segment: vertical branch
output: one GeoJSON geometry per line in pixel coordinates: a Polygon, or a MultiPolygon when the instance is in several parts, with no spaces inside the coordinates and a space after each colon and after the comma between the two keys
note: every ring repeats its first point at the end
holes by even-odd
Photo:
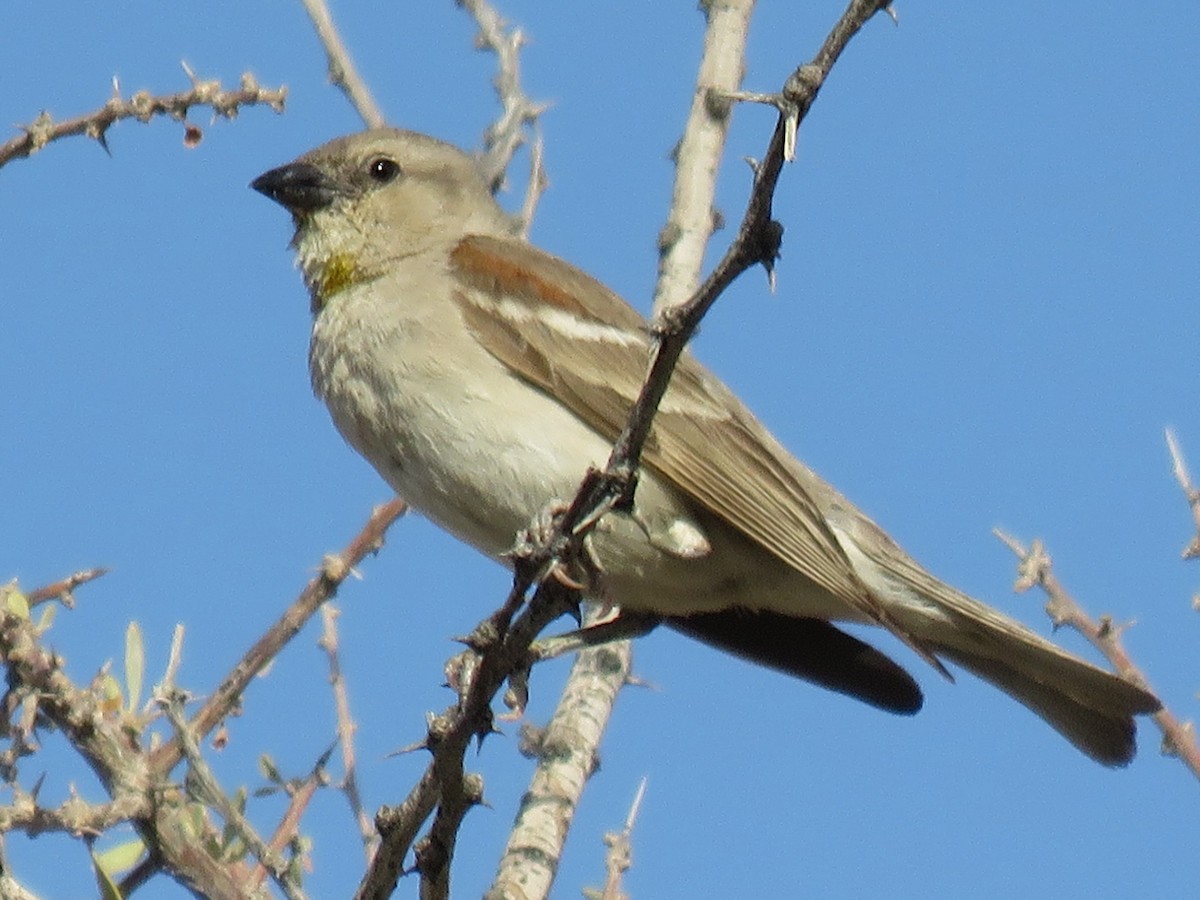
{"type": "Polygon", "coordinates": [[[548,897],[573,819],[587,781],[598,766],[599,744],[613,710],[617,694],[626,681],[632,665],[631,642],[623,641],[579,652],[550,723],[530,749],[538,761],[503,854],[488,897],[548,897]]]}
{"type": "Polygon", "coordinates": [[[378,843],[378,836],[364,806],[358,786],[356,756],[354,742],[357,725],[350,710],[348,688],[341,668],[339,654],[339,640],[336,621],[340,612],[331,604],[327,603],[321,607],[323,628],[319,644],[327,655],[329,670],[329,680],[335,703],[338,741],[342,756],[344,776],[340,787],[348,802],[362,839],[366,863],[370,864],[378,843]]]}
{"type": "Polygon", "coordinates": [[[324,0],[302,0],[327,56],[329,81],[343,91],[368,128],[380,127],[386,124],[385,119],[364,81],[359,74],[333,22],[331,14],[324,0]]]}
{"type": "Polygon", "coordinates": [[[703,52],[690,112],[683,135],[673,154],[676,165],[676,177],[670,210],[659,240],[660,260],[654,308],[656,314],[692,295],[699,283],[704,253],[715,226],[714,200],[718,167],[723,154],[730,121],[731,103],[718,99],[739,89],[744,72],[744,55],[750,19],[755,5],[754,0],[730,0],[730,2],[704,4],[707,20],[703,52]]]}
{"type": "Polygon", "coordinates": [[[1165,436],[1172,459],[1173,473],[1184,494],[1193,517],[1196,533],[1182,552],[1183,559],[1200,558],[1200,490],[1195,487],[1181,448],[1172,429],[1166,429],[1165,436]]]}

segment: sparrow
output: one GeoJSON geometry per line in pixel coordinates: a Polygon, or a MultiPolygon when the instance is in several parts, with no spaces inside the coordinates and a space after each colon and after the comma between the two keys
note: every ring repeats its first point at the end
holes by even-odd
{"type": "MultiPolygon", "coordinates": [[[[641,386],[650,352],[650,329],[640,314],[597,280],[516,236],[512,220],[495,201],[470,155],[424,134],[381,127],[334,140],[256,178],[250,186],[289,210],[296,230],[291,245],[309,293],[313,320],[309,358],[312,385],[342,436],[414,508],[457,537],[500,562],[540,509],[572,497],[587,467],[603,464],[641,386]]],[[[922,568],[861,510],[786,450],[731,391],[689,354],[683,355],[655,419],[631,509],[606,514],[589,540],[599,570],[587,590],[593,598],[740,656],[899,714],[914,714],[924,702],[917,681],[888,656],[832,623],[863,623],[887,628],[944,673],[943,659],[986,679],[1040,716],[1083,752],[1106,766],[1125,765],[1135,755],[1135,716],[1161,708],[1153,694],[1067,653],[1020,623],[951,587],[922,568]]]]}

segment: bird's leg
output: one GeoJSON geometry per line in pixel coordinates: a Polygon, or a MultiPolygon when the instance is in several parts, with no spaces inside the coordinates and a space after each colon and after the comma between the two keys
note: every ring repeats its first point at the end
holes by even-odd
{"type": "Polygon", "coordinates": [[[614,641],[640,637],[650,632],[661,623],[662,617],[653,613],[619,611],[616,617],[601,623],[537,641],[529,648],[535,662],[558,657],[564,654],[614,641]]]}

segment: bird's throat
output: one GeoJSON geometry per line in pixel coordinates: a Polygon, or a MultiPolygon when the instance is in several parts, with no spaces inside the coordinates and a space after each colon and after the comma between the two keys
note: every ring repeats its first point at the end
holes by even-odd
{"type": "Polygon", "coordinates": [[[371,275],[360,263],[356,255],[346,252],[335,252],[320,258],[303,260],[301,264],[303,275],[310,292],[311,310],[315,316],[341,291],[370,279],[371,275]]]}

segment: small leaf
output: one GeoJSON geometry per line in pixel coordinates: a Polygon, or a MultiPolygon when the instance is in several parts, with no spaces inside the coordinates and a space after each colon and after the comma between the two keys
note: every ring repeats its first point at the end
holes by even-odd
{"type": "Polygon", "coordinates": [[[96,878],[101,900],[123,900],[123,897],[116,883],[111,876],[99,862],[96,856],[92,853],[93,870],[96,878]]]}
{"type": "Polygon", "coordinates": [[[93,854],[93,860],[103,871],[111,876],[131,869],[135,866],[145,853],[145,845],[141,840],[136,838],[110,848],[98,854],[93,854]]]}
{"type": "Polygon", "coordinates": [[[57,603],[50,603],[44,605],[36,627],[39,634],[43,634],[50,630],[56,617],[59,607],[57,603]]]}
{"type": "Polygon", "coordinates": [[[134,713],[140,702],[140,696],[143,685],[145,664],[144,639],[139,623],[135,620],[128,624],[125,637],[125,680],[128,697],[127,710],[134,713]]]}
{"type": "Polygon", "coordinates": [[[30,617],[30,608],[26,596],[14,587],[10,587],[3,590],[5,606],[8,611],[27,621],[30,617]]]}

